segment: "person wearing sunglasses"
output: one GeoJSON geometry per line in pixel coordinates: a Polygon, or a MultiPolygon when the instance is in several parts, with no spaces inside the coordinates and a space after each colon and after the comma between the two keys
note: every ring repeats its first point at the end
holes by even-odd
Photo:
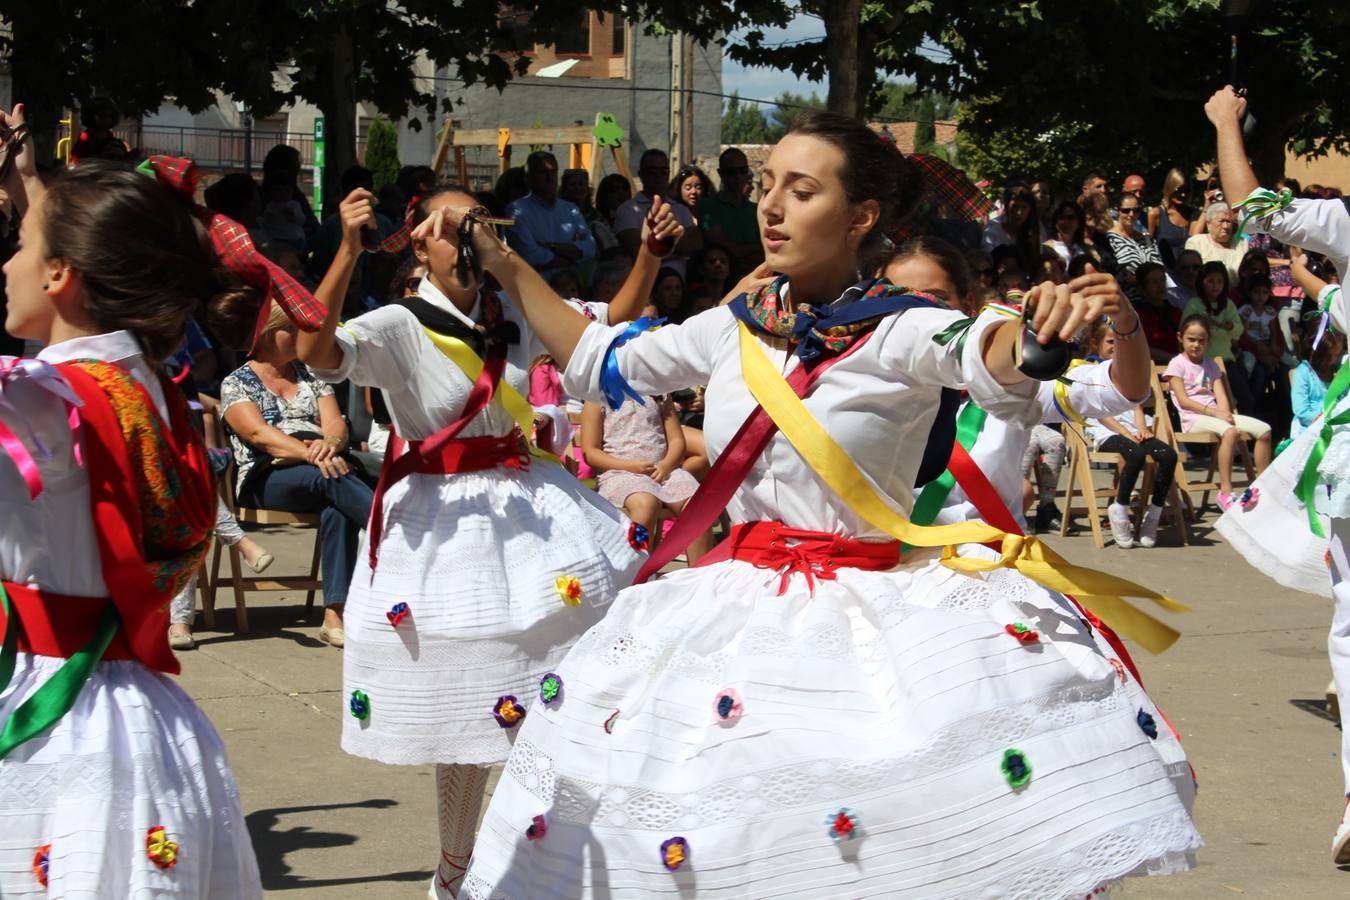
{"type": "Polygon", "coordinates": [[[1188,203],[1189,194],[1186,175],[1179,168],[1172,168],[1163,180],[1162,197],[1160,205],[1148,211],[1147,220],[1148,231],[1158,243],[1165,265],[1176,266],[1189,233],[1190,225],[1196,215],[1195,211],[1188,203]]]}
{"type": "Polygon", "coordinates": [[[747,157],[741,150],[733,147],[723,151],[719,159],[720,190],[702,199],[698,211],[698,218],[708,240],[726,247],[732,258],[732,278],[737,279],[754,269],[764,258],[757,218],[757,204],[748,197],[752,179],[747,157]]]}
{"type": "Polygon", "coordinates": [[[1139,291],[1136,284],[1135,273],[1139,266],[1148,263],[1162,264],[1162,259],[1153,237],[1139,228],[1146,211],[1139,194],[1126,192],[1120,199],[1117,218],[1111,230],[1106,233],[1107,242],[1116,261],[1117,267],[1115,274],[1125,292],[1132,302],[1139,302],[1139,291]]]}

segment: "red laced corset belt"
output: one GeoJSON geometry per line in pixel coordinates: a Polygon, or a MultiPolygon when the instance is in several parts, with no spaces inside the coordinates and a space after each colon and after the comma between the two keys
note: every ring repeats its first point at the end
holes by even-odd
{"type": "Polygon", "coordinates": [[[748,562],[758,567],[775,571],[781,574],[779,594],[784,594],[793,572],[803,574],[813,590],[816,579],[835,580],[837,569],[846,568],[880,571],[891,569],[899,563],[901,545],[899,541],[866,541],[847,538],[831,533],[791,528],[776,521],[759,521],[732,526],[726,539],[697,562],[696,567],[732,559],[748,562]]]}
{"type": "MultiPolygon", "coordinates": [[[[86,648],[98,638],[108,612],[114,608],[110,598],[63,595],[9,581],[2,581],[3,588],[22,625],[16,632],[17,650],[40,656],[69,659],[86,648]]],[[[100,658],[101,661],[135,659],[125,631],[117,627],[100,658]]],[[[9,618],[5,603],[0,605],[0,633],[8,633],[9,618]]]]}

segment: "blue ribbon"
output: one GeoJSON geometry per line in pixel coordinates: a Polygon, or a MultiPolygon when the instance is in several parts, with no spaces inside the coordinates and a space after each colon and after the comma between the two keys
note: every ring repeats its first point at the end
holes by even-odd
{"type": "Polygon", "coordinates": [[[612,340],[605,353],[600,379],[602,392],[610,409],[617,410],[627,397],[633,399],[640,405],[645,405],[645,398],[633,389],[619,369],[616,351],[634,338],[647,331],[666,323],[664,318],[654,319],[645,315],[630,324],[612,340]]]}

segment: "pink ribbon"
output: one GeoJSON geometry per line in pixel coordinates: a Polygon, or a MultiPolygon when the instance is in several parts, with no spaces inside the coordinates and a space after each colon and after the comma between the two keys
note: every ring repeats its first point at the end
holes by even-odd
{"type": "MultiPolygon", "coordinates": [[[[0,357],[0,411],[8,412],[13,421],[23,422],[22,416],[5,395],[11,383],[22,379],[50,393],[63,403],[72,431],[79,426],[78,408],[83,404],[57,368],[48,363],[35,359],[0,357]]],[[[11,459],[26,483],[31,499],[36,499],[42,491],[43,484],[38,465],[27,447],[4,420],[0,418],[0,450],[11,459]]],[[[50,459],[51,452],[24,421],[31,443],[45,459],[50,459]]],[[[77,447],[76,456],[78,462],[79,456],[77,447]]]]}

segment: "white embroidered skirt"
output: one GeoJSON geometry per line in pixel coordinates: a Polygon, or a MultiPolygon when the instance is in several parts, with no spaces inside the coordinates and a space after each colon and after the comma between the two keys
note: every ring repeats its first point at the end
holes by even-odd
{"type": "Polygon", "coordinates": [[[645,555],[630,547],[627,520],[607,502],[556,465],[535,463],[525,470],[498,469],[449,475],[414,474],[395,485],[385,498],[385,532],[373,581],[364,538],[344,613],[345,632],[342,748],[349,753],[393,764],[455,763],[488,765],[504,761],[516,732],[501,725],[493,712],[500,698],[511,695],[525,708],[538,696],[540,679],[554,669],[574,642],[600,618],[620,587],[628,585],[645,555]],[[389,618],[399,603],[407,605],[407,615],[396,624],[389,618]],[[354,716],[351,701],[357,691],[359,701],[354,716]]]}
{"type": "Polygon", "coordinates": [[[461,897],[523,900],[550,897],[922,897],[1079,898],[1124,876],[1186,869],[1201,841],[1188,812],[1195,788],[1184,753],[1158,710],[1066,600],[1005,569],[980,579],[941,568],[930,557],[886,573],[845,569],[811,591],[798,573],[779,597],[779,576],[735,560],[680,572],[626,591],[556,670],[564,682],[559,700],[529,710],[483,824],[461,897]],[[1009,633],[1019,624],[1039,633],[1033,642],[1009,633]]]}
{"type": "MultiPolygon", "coordinates": [[[[12,751],[0,764],[0,897],[72,897],[122,900],[129,897],[260,898],[262,894],[256,860],[222,742],[206,716],[170,677],[153,673],[133,661],[99,663],[68,714],[47,731],[12,751]],[[177,847],[174,866],[162,869],[149,855],[149,831],[160,826],[177,847]],[[45,847],[46,887],[39,880],[44,867],[39,850],[45,847]]],[[[13,681],[0,699],[0,723],[57,670],[64,660],[20,654],[13,681]]]]}
{"type": "MultiPolygon", "coordinates": [[[[1326,559],[1329,543],[1327,538],[1316,536],[1311,530],[1306,509],[1293,492],[1321,429],[1316,424],[1300,434],[1271,464],[1252,485],[1258,492],[1255,506],[1247,511],[1237,502],[1216,521],[1216,529],[1254,568],[1286,587],[1331,598],[1331,577],[1326,559]]],[[[1318,506],[1325,509],[1337,489],[1328,490],[1328,481],[1316,486],[1318,506]]],[[[1330,535],[1329,517],[1321,515],[1324,534],[1330,535]]],[[[1350,442],[1348,434],[1340,437],[1334,445],[1350,442]]]]}

